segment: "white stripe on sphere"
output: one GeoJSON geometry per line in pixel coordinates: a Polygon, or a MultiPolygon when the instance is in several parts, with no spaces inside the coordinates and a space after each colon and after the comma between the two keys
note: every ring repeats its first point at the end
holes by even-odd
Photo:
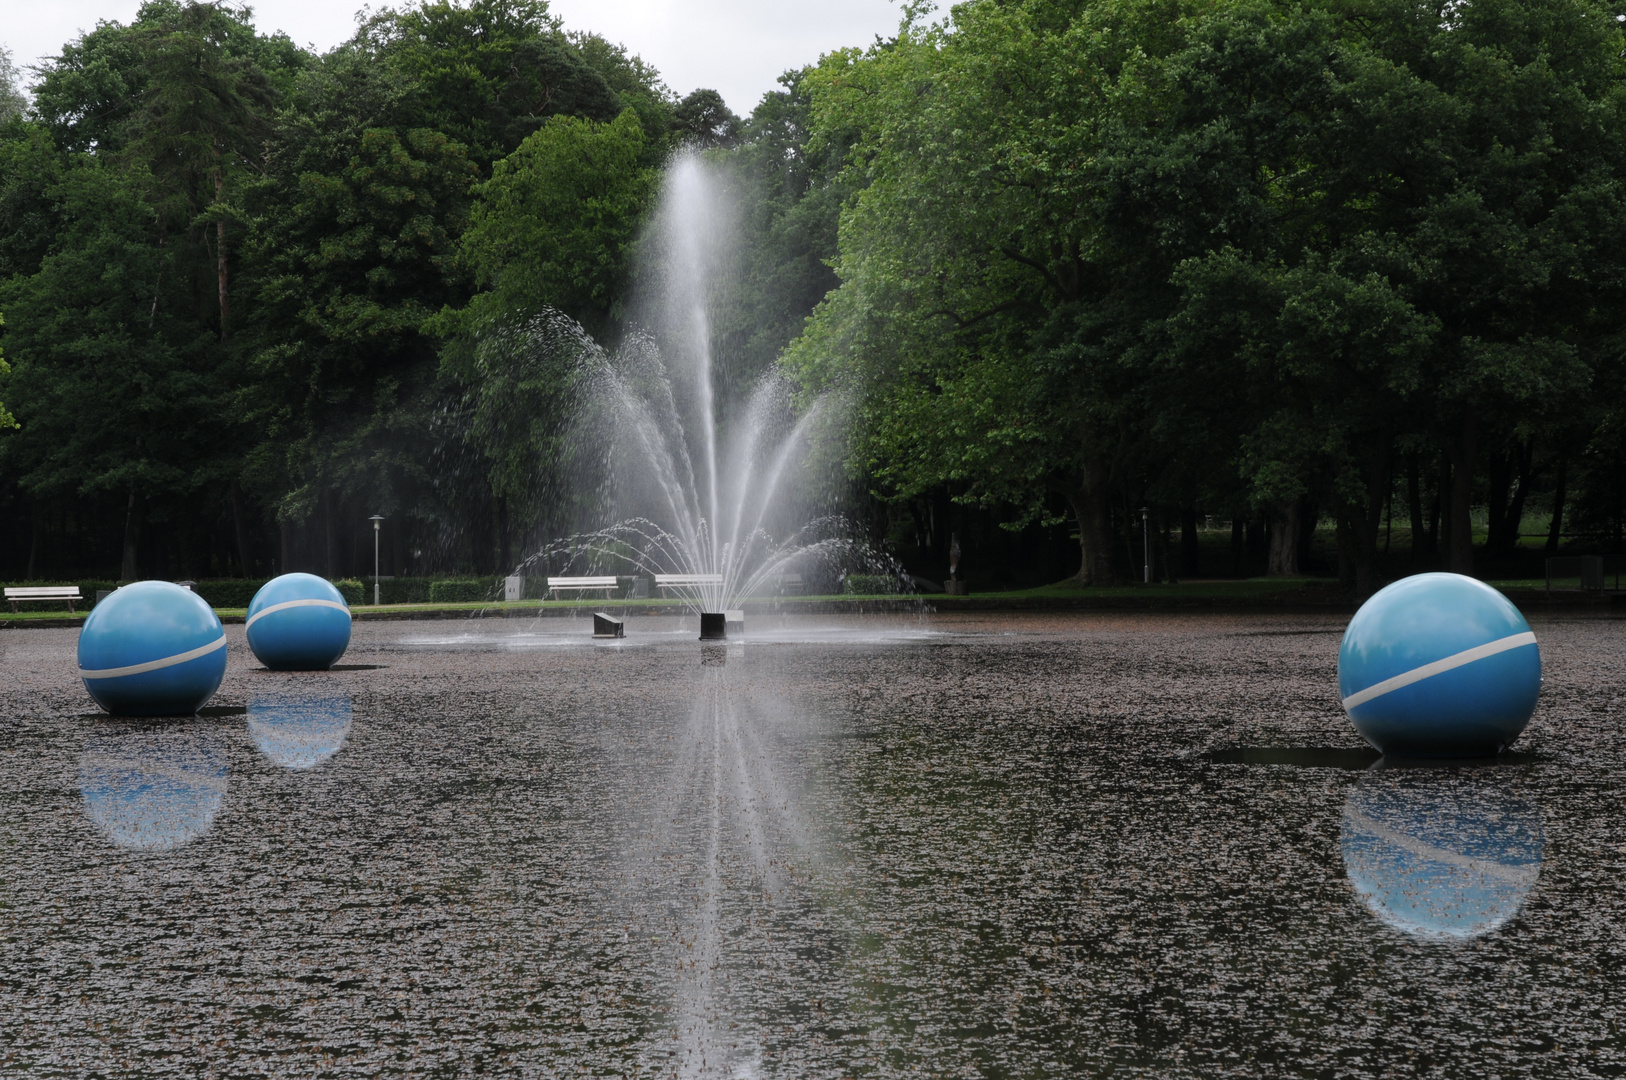
{"type": "Polygon", "coordinates": [[[226,646],[226,639],[223,633],[219,638],[208,644],[195,649],[165,658],[128,666],[108,669],[87,670],[80,668],[78,674],[83,679],[102,679],[115,678],[139,674],[178,665],[204,656],[226,646]]]}
{"type": "Polygon", "coordinates": [[[1527,645],[1537,644],[1534,632],[1524,632],[1486,643],[1416,668],[1373,685],[1344,699],[1343,706],[1348,710],[1393,691],[1478,660],[1527,645]]]}
{"type": "Polygon", "coordinates": [[[349,609],[345,604],[325,599],[312,598],[293,600],[279,603],[260,610],[246,620],[245,629],[259,619],[272,613],[297,607],[324,606],[334,608],[349,613],[349,609]]]}

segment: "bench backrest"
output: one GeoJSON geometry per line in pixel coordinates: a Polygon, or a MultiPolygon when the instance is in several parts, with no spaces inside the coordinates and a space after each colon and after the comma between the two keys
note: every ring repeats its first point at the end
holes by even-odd
{"type": "Polygon", "coordinates": [[[618,578],[613,576],[555,577],[551,576],[547,578],[549,588],[615,588],[618,584],[618,578]]]}
{"type": "Polygon", "coordinates": [[[5,599],[81,599],[80,587],[76,586],[65,586],[63,587],[9,587],[4,590],[5,599]]]}
{"type": "Polygon", "coordinates": [[[714,584],[721,584],[723,580],[722,574],[656,574],[655,579],[656,586],[684,586],[714,584]]]}

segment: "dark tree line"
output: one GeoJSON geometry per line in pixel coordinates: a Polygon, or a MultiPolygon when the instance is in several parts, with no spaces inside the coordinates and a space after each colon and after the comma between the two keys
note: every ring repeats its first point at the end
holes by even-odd
{"type": "Polygon", "coordinates": [[[1189,567],[1198,515],[1232,519],[1245,546],[1249,521],[1267,526],[1270,570],[1296,573],[1306,538],[1319,520],[1335,523],[1340,574],[1365,591],[1377,585],[1384,534],[1395,516],[1409,523],[1416,565],[1464,570],[1511,556],[1523,511],[1537,499],[1554,507],[1554,527],[1620,550],[1623,524],[1622,366],[1626,209],[1626,44],[1614,6],[1582,0],[1324,0],[1318,3],[1026,0],[958,6],[952,26],[914,25],[892,42],[827,58],[812,77],[816,131],[854,132],[844,174],[856,192],[841,217],[840,279],[789,358],[809,384],[857,386],[868,405],[853,461],[901,500],[948,488],[960,501],[1013,508],[1019,520],[1070,517],[1081,537],[1080,583],[1120,580],[1141,562],[1131,537],[1144,504],[1158,533],[1178,526],[1189,567]],[[1491,529],[1477,552],[1470,516],[1483,506],[1491,529]]]}
{"type": "Polygon", "coordinates": [[[385,572],[497,571],[582,520],[566,433],[581,407],[569,354],[516,331],[557,310],[610,346],[640,314],[636,247],[674,149],[697,145],[723,173],[742,216],[730,303],[713,328],[720,367],[735,392],[778,362],[811,392],[839,387],[855,407],[844,504],[919,572],[940,577],[955,532],[981,574],[1100,583],[1139,576],[1143,512],[1159,574],[1297,573],[1323,552],[1362,590],[1406,569],[1505,570],[1545,549],[1621,550],[1626,524],[1626,185],[1626,44],[1615,8],[1592,0],[1334,0],[1197,4],[1174,0],[971,0],[935,26],[914,12],[897,37],[793,71],[743,119],[709,89],[678,98],[647,65],[599,36],[565,30],[538,0],[426,0],[369,14],[348,43],[320,56],[254,30],[245,9],[155,0],[129,26],[105,23],[63,47],[26,98],[0,59],[0,577],[261,575],[290,568],[346,575],[371,568],[370,515],[385,514],[385,572]],[[1199,545],[1200,523],[1232,521],[1228,551],[1199,545]],[[1528,513],[1551,510],[1546,537],[1520,538],[1528,513]]]}
{"type": "MultiPolygon", "coordinates": [[[[370,14],[349,42],[320,56],[253,29],[246,8],[152,0],[128,26],[105,22],[64,47],[24,100],[8,62],[0,118],[0,330],[12,369],[0,387],[7,429],[0,447],[0,575],[228,576],[302,567],[333,575],[371,569],[370,515],[384,514],[387,573],[498,569],[543,512],[508,500],[532,494],[509,484],[498,443],[548,434],[529,427],[481,441],[466,412],[482,381],[456,343],[483,325],[545,306],[563,310],[596,333],[612,333],[621,311],[629,251],[662,163],[683,142],[736,145],[742,125],[710,90],[677,99],[644,62],[594,34],[567,32],[538,0],[425,1],[370,14]]],[[[544,426],[569,395],[554,385],[524,389],[544,426]]]]}

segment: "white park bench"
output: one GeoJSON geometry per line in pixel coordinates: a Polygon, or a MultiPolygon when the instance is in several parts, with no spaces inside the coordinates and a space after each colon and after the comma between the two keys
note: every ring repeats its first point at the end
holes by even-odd
{"type": "Polygon", "coordinates": [[[655,574],[654,580],[657,587],[664,591],[668,589],[693,591],[702,587],[722,584],[724,577],[720,574],[655,574]]]}
{"type": "Polygon", "coordinates": [[[549,576],[547,580],[550,593],[555,594],[568,591],[580,593],[587,591],[606,590],[606,599],[610,598],[610,594],[618,587],[618,578],[614,576],[595,576],[559,577],[549,576]]]}
{"type": "Polygon", "coordinates": [[[48,587],[8,587],[4,589],[5,599],[10,603],[13,613],[18,613],[19,602],[38,601],[68,601],[71,613],[75,611],[75,604],[82,599],[80,588],[76,586],[50,586],[48,587]]]}

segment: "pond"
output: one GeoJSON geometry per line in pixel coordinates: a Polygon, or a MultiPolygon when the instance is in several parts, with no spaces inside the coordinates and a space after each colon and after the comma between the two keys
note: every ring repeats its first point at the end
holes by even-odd
{"type": "Polygon", "coordinates": [[[623,641],[593,643],[587,619],[361,622],[340,670],[314,675],[260,671],[233,626],[223,689],[198,719],[133,722],[100,717],[73,676],[74,630],[0,633],[0,1061],[30,1075],[567,1075],[715,1077],[1617,1075],[1626,1070],[1626,815],[1622,809],[1626,620],[1538,618],[1547,681],[1535,719],[1511,755],[1479,767],[1405,767],[1364,750],[1338,703],[1335,673],[1341,617],[1082,615],[748,618],[746,642],[703,648],[680,619],[632,617],[623,641]]]}

